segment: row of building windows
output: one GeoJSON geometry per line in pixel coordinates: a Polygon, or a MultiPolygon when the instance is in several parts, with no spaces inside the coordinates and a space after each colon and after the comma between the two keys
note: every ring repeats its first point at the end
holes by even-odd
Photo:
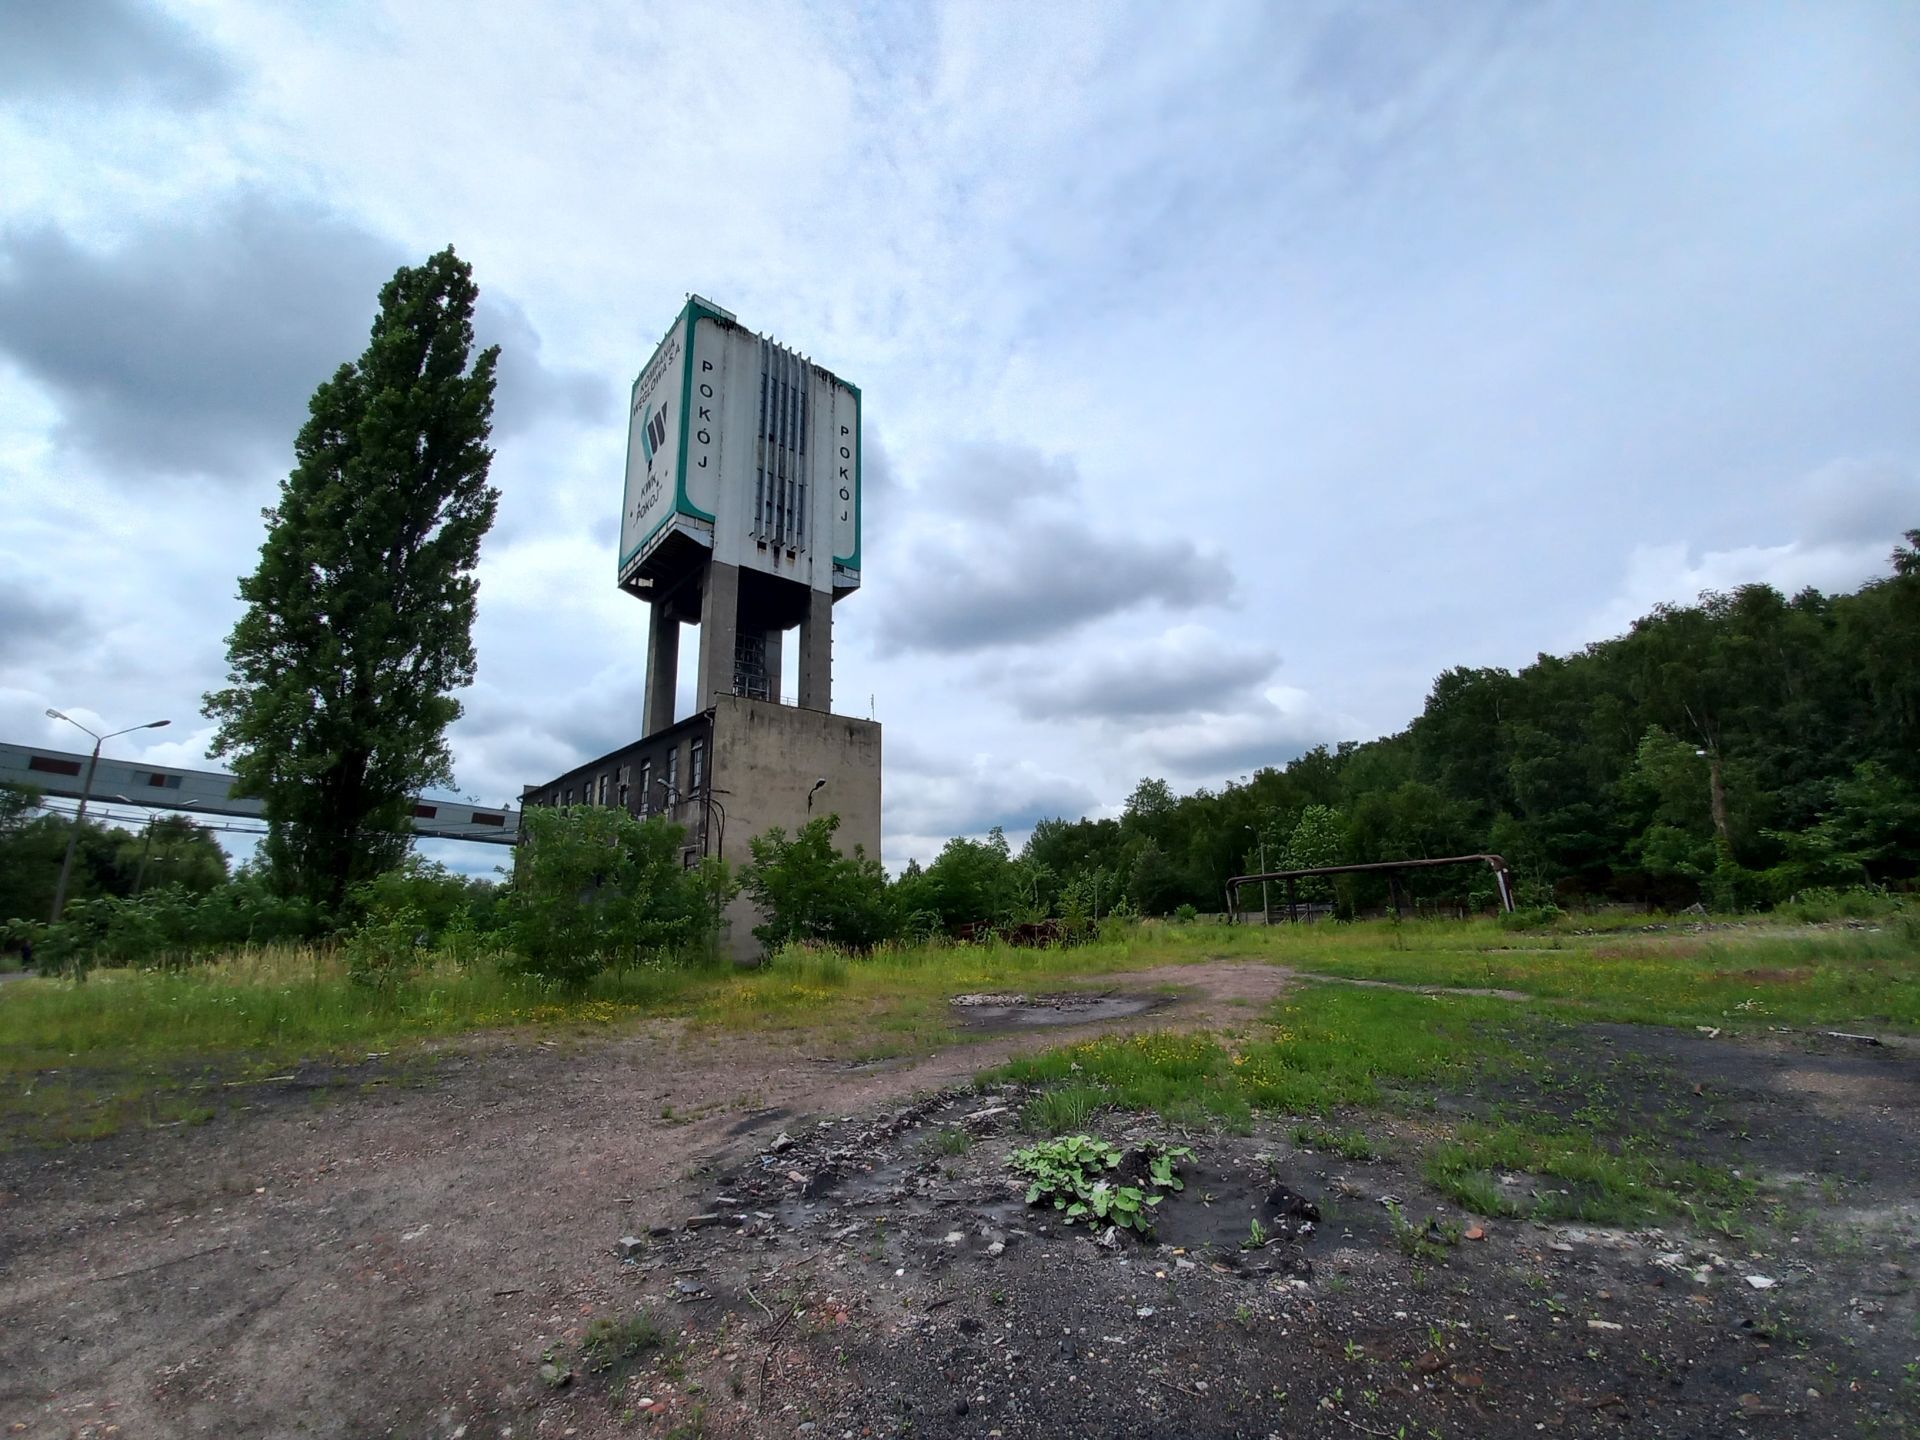
{"type": "MultiPolygon", "coordinates": [[[[633,766],[624,764],[589,779],[579,787],[578,804],[615,805],[642,815],[665,811],[689,797],[680,791],[680,750],[676,746],[666,757],[662,775],[656,780],[652,760],[643,760],[638,767],[638,793],[634,792],[633,766]]],[[[689,745],[690,794],[700,794],[706,782],[705,737],[694,737],[689,745]]],[[[568,807],[576,803],[575,787],[566,785],[560,792],[558,803],[568,807]]]]}

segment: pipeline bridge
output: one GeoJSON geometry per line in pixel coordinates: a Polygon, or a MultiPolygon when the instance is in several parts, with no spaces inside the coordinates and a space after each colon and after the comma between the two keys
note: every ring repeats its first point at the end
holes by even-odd
{"type": "MultiPolygon", "coordinates": [[[[264,830],[264,808],[260,799],[234,795],[235,777],[224,772],[159,766],[143,761],[118,760],[101,755],[87,791],[89,807],[123,805],[200,817],[224,817],[254,821],[264,830]]],[[[518,814],[510,807],[479,806],[466,801],[421,795],[413,803],[410,823],[415,836],[511,846],[518,837],[518,814]]],[[[90,755],[0,741],[0,783],[30,789],[47,796],[79,801],[90,755]]],[[[252,830],[253,826],[215,826],[219,829],[252,830]]]]}

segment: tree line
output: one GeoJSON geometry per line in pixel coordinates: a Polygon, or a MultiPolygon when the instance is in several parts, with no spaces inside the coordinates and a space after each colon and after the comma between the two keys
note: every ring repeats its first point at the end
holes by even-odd
{"type": "MultiPolygon", "coordinates": [[[[1453,667],[1437,677],[1420,714],[1401,732],[1372,741],[1317,748],[1223,788],[1176,796],[1162,780],[1142,780],[1116,819],[1043,820],[999,882],[995,902],[1005,912],[1026,896],[1071,904],[1098,885],[1145,914],[1221,909],[1226,880],[1258,869],[1263,845],[1270,870],[1495,851],[1508,859],[1527,903],[1567,907],[1618,901],[1674,909],[1697,903],[1731,911],[1776,903],[1810,887],[1908,887],[1920,870],[1920,531],[1893,549],[1891,572],[1846,595],[1804,590],[1790,598],[1762,583],[1657,608],[1621,636],[1518,669],[1453,667]]],[[[956,841],[915,881],[948,905],[964,876],[992,868],[989,842],[956,841]]],[[[1468,870],[1412,872],[1407,886],[1428,903],[1482,904],[1491,898],[1486,876],[1468,870]]],[[[1381,903],[1385,883],[1351,878],[1319,892],[1349,909],[1381,903]]]]}

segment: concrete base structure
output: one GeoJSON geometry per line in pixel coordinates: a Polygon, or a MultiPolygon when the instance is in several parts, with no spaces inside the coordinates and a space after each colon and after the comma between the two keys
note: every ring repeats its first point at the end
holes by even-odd
{"type": "MultiPolygon", "coordinates": [[[[714,799],[725,809],[725,836],[718,853],[736,868],[751,863],[750,839],[776,826],[792,836],[811,819],[828,813],[840,816],[834,844],[843,855],[860,850],[875,860],[881,855],[882,737],[878,722],[722,695],[713,706],[714,799]],[[821,777],[828,782],[813,797],[810,811],[807,794],[821,777]]],[[[737,960],[754,960],[761,951],[751,931],[763,918],[744,894],[727,909],[725,945],[737,960]]]]}
{"type": "MultiPolygon", "coordinates": [[[[619,804],[635,815],[663,814],[685,828],[687,864],[715,854],[737,868],[751,862],[750,840],[777,826],[791,835],[816,816],[838,814],[836,848],[850,856],[857,848],[876,860],[881,852],[882,727],[876,722],[722,693],[713,696],[708,709],[523,793],[523,805],[619,804]],[[828,782],[816,792],[807,798],[819,778],[828,782]]],[[[760,947],[752,932],[762,918],[743,895],[725,913],[723,945],[735,959],[747,963],[759,957],[760,947]]]]}

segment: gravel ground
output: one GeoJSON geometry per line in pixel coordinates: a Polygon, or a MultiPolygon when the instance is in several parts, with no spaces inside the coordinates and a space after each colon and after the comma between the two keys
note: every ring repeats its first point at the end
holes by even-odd
{"type": "MultiPolygon", "coordinates": [[[[0,1423],[24,1435],[851,1436],[1920,1435],[1920,1329],[1911,1274],[1920,1213],[1920,1066],[1911,1050],[1784,1036],[1744,1042],[1621,1026],[1591,1027],[1594,1055],[1645,1054],[1683,1095],[1703,1094],[1701,1145],[1770,1177],[1752,1237],[1472,1221],[1425,1190],[1413,1155],[1433,1115],[1361,1118],[1387,1158],[1356,1162],[1296,1148],[1283,1124],[1240,1137],[1194,1136],[1187,1191],[1164,1207],[1155,1244],[1117,1235],[1110,1246],[1024,1206],[1005,1169],[1018,1099],[957,1089],[984,1064],[1097,1031],[1243,1022],[1291,981],[1275,968],[1222,963],[1110,978],[1116,993],[1190,986],[1174,1005],[1124,1019],[999,1032],[916,1063],[857,1068],[807,1058],[801,1046],[657,1023],[610,1042],[493,1041],[443,1048],[408,1066],[302,1067],[293,1080],[246,1088],[212,1123],[0,1155],[0,1423]],[[1436,1221],[1433,1255],[1405,1254],[1384,1199],[1436,1221]],[[1253,1218],[1284,1238],[1243,1250],[1253,1218]],[[934,1141],[958,1128],[975,1138],[961,1154],[934,1141]],[[1291,1224],[1270,1203],[1281,1188],[1297,1199],[1291,1224]]],[[[1135,1119],[1100,1117],[1103,1134],[1163,1139],[1135,1119]]]]}

